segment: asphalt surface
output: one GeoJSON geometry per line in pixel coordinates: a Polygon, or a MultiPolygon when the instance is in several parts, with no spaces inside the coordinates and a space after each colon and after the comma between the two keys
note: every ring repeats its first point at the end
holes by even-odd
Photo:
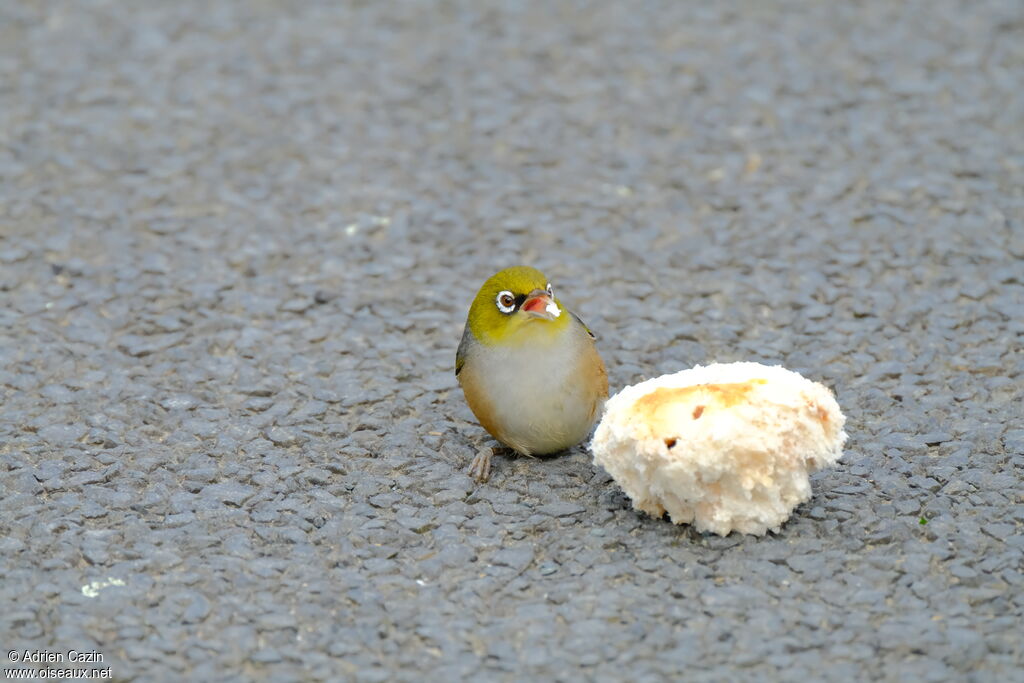
{"type": "Polygon", "coordinates": [[[17,652],[99,651],[115,680],[695,680],[1024,681],[1024,426],[1024,8],[1019,1],[519,3],[66,2],[0,4],[0,643],[17,652]],[[598,337],[613,388],[711,360],[776,362],[835,388],[851,436],[839,467],[812,478],[815,494],[776,535],[712,537],[637,513],[582,446],[551,460],[497,458],[491,483],[478,486],[463,473],[477,449],[492,444],[464,404],[451,367],[470,299],[487,275],[516,262],[539,266],[598,337]]]}

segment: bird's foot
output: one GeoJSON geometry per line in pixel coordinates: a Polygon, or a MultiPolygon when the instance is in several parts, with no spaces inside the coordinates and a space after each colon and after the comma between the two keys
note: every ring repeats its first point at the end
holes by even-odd
{"type": "Polygon", "coordinates": [[[467,474],[478,482],[484,482],[488,481],[491,473],[491,467],[492,459],[495,449],[486,447],[480,449],[471,462],[467,470],[467,474]]]}
{"type": "Polygon", "coordinates": [[[471,462],[467,470],[467,474],[472,478],[481,483],[488,481],[491,473],[492,456],[500,450],[499,448],[489,448],[485,447],[480,449],[477,454],[471,462]]]}

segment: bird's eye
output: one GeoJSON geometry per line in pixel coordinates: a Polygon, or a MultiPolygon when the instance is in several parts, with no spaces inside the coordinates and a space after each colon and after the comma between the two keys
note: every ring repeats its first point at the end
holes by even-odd
{"type": "Polygon", "coordinates": [[[497,295],[496,304],[499,311],[505,314],[511,314],[515,309],[515,298],[511,292],[507,291],[502,291],[497,295]]]}
{"type": "Polygon", "coordinates": [[[554,297],[552,285],[549,283],[547,283],[546,288],[547,293],[549,297],[553,299],[554,297]]]}

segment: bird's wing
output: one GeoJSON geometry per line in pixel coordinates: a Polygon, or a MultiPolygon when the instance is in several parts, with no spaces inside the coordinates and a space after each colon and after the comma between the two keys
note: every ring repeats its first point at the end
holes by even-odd
{"type": "Polygon", "coordinates": [[[571,314],[580,325],[582,325],[585,330],[591,339],[596,339],[596,336],[582,320],[578,315],[571,311],[570,312],[571,314]]]}
{"type": "Polygon", "coordinates": [[[471,346],[474,341],[468,323],[464,329],[464,332],[456,353],[455,371],[457,378],[464,365],[471,346]]]}

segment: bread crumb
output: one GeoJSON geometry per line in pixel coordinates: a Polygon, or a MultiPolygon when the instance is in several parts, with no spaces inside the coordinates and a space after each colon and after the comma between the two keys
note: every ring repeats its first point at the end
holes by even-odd
{"type": "Polygon", "coordinates": [[[627,387],[608,401],[591,445],[595,463],[606,469],[631,499],[635,508],[659,517],[667,512],[675,524],[690,523],[700,530],[725,535],[732,531],[760,535],[770,530],[777,532],[796,506],[812,497],[808,474],[838,461],[847,436],[843,430],[845,419],[829,389],[781,367],[749,362],[699,366],[627,387]]]}

